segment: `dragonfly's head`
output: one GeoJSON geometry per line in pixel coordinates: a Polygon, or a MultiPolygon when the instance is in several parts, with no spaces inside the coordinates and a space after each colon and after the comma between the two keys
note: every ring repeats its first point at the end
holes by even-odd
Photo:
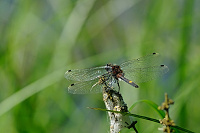
{"type": "Polygon", "coordinates": [[[109,63],[105,66],[109,66],[112,67],[114,65],[111,63],[109,63]]]}
{"type": "Polygon", "coordinates": [[[112,70],[112,68],[113,64],[109,63],[105,66],[106,71],[111,72],[112,70]]]}

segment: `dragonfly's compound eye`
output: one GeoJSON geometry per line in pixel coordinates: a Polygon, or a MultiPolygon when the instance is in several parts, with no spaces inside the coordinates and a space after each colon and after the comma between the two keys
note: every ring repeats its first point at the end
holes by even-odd
{"type": "Polygon", "coordinates": [[[74,86],[74,84],[69,85],[72,86],[74,86]]]}
{"type": "Polygon", "coordinates": [[[164,67],[166,65],[161,65],[159,66],[164,67]]]}
{"type": "Polygon", "coordinates": [[[71,70],[66,71],[69,72],[71,72],[71,70]]]}

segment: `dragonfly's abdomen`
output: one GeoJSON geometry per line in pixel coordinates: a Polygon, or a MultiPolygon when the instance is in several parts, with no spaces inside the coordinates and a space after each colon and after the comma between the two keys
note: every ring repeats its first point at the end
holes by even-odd
{"type": "Polygon", "coordinates": [[[136,88],[139,88],[139,86],[132,81],[124,77],[124,75],[120,74],[119,74],[116,76],[125,82],[136,88]]]}

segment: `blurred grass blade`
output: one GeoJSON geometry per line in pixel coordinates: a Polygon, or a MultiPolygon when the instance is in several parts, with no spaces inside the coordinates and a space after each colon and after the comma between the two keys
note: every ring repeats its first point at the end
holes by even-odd
{"type": "Polygon", "coordinates": [[[96,36],[99,32],[100,32],[109,24],[115,19],[121,15],[126,11],[135,5],[140,0],[126,0],[126,2],[120,0],[116,0],[114,1],[110,1],[108,2],[97,11],[88,19],[87,23],[88,27],[87,27],[90,32],[92,37],[96,36]]]}
{"type": "Polygon", "coordinates": [[[63,66],[67,64],[66,60],[67,61],[69,61],[70,56],[67,56],[67,53],[70,53],[72,48],[71,48],[75,43],[80,32],[91,9],[92,8],[95,1],[96,0],[79,0],[76,5],[75,7],[69,16],[62,32],[55,48],[55,52],[50,67],[51,69],[53,66],[53,69],[58,68],[60,67],[58,66],[63,66]],[[63,51],[63,49],[67,50],[65,52],[61,52],[59,51],[63,51]]]}
{"type": "Polygon", "coordinates": [[[129,112],[131,112],[131,111],[137,104],[141,103],[145,103],[154,109],[161,117],[162,118],[166,117],[165,116],[165,115],[164,111],[158,109],[158,105],[155,103],[149,100],[141,100],[136,102],[130,107],[129,112]]]}
{"type": "Polygon", "coordinates": [[[40,79],[21,89],[17,92],[10,96],[0,103],[0,116],[2,115],[11,109],[15,106],[31,96],[47,87],[57,82],[63,78],[64,69],[63,69],[56,71],[48,75],[47,75],[40,79]]]}

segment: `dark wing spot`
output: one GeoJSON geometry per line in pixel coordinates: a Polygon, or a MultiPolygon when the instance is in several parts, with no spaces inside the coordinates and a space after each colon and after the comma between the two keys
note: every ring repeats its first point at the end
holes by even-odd
{"type": "Polygon", "coordinates": [[[159,66],[164,67],[166,65],[161,65],[159,66]]]}
{"type": "Polygon", "coordinates": [[[74,84],[69,85],[72,86],[74,86],[74,84]]]}
{"type": "Polygon", "coordinates": [[[153,53],[153,55],[155,54],[157,53],[153,53]]]}
{"type": "Polygon", "coordinates": [[[71,72],[71,70],[66,71],[69,72],[71,72]]]}

